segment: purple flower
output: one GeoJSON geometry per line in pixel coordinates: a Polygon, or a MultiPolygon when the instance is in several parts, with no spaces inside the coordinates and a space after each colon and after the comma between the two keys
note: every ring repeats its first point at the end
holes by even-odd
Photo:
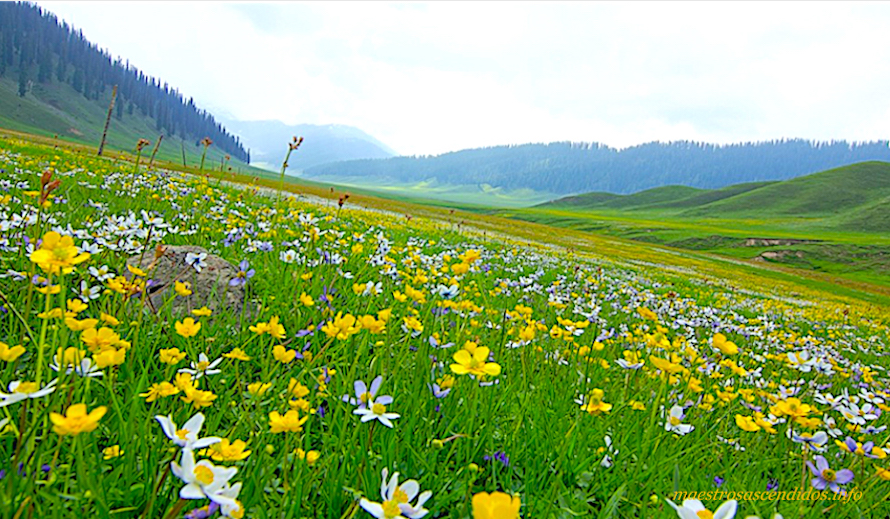
{"type": "Polygon", "coordinates": [[[210,517],[216,513],[220,508],[218,504],[212,501],[209,505],[199,508],[193,509],[192,511],[185,515],[185,519],[206,519],[210,517]]]}
{"type": "Polygon", "coordinates": [[[815,466],[808,460],[807,465],[815,477],[811,481],[813,487],[817,490],[823,490],[827,487],[836,493],[841,491],[840,485],[844,485],[850,482],[854,479],[854,472],[848,469],[843,469],[839,471],[831,470],[827,461],[823,456],[815,456],[816,464],[815,466]]]}
{"type": "Polygon", "coordinates": [[[450,392],[452,388],[448,388],[443,390],[439,385],[435,383],[429,386],[435,397],[435,398],[440,399],[446,397],[450,392]]]}
{"type": "Polygon", "coordinates": [[[778,480],[774,478],[770,478],[766,487],[767,492],[768,491],[773,491],[778,488],[778,480]]]}
{"type": "Polygon", "coordinates": [[[721,487],[725,480],[725,479],[719,476],[715,476],[713,479],[713,482],[716,487],[721,487]]]}
{"type": "Polygon", "coordinates": [[[486,461],[491,461],[492,459],[500,462],[506,467],[510,467],[508,455],[502,451],[496,451],[494,456],[485,455],[483,458],[486,461]]]}
{"type": "Polygon", "coordinates": [[[239,271],[236,276],[229,281],[229,285],[233,287],[242,286],[246,284],[250,278],[252,278],[255,274],[255,270],[250,268],[249,262],[246,260],[242,260],[239,265],[239,271]]]}

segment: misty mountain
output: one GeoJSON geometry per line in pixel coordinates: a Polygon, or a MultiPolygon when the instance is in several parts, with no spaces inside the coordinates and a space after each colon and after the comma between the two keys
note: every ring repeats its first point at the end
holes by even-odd
{"type": "Polygon", "coordinates": [[[890,141],[850,143],[845,141],[821,142],[799,139],[723,145],[684,141],[664,143],[654,142],[618,150],[601,144],[564,142],[491,147],[458,151],[435,156],[397,157],[381,160],[359,160],[326,164],[309,168],[302,174],[306,178],[331,182],[360,179],[363,185],[434,182],[452,185],[488,185],[509,190],[525,188],[552,193],[569,194],[596,191],[625,194],[672,184],[711,189],[746,182],[782,180],[868,160],[890,161],[890,141]]]}
{"type": "Polygon", "coordinates": [[[359,129],[354,127],[343,125],[319,125],[303,124],[291,126],[276,120],[252,121],[225,120],[227,127],[236,134],[250,151],[253,165],[275,171],[280,171],[281,165],[293,136],[304,137],[303,143],[298,150],[291,155],[288,171],[291,174],[318,165],[339,161],[346,161],[358,159],[382,159],[392,157],[396,154],[391,148],[359,129]]]}

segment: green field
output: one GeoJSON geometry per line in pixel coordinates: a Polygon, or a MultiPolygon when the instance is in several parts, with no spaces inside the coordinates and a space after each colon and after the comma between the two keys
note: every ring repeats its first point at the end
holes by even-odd
{"type": "Polygon", "coordinates": [[[740,259],[770,263],[840,276],[847,279],[890,287],[890,163],[869,162],[849,166],[786,181],[743,184],[716,190],[705,190],[671,185],[625,196],[602,193],[594,193],[569,197],[529,208],[496,211],[502,216],[689,250],[707,252],[740,259]]]}
{"type": "Polygon", "coordinates": [[[186,516],[285,518],[423,517],[461,519],[533,517],[665,518],[709,515],[676,511],[678,492],[732,492],[703,500],[709,511],[737,509],[737,517],[872,518],[890,513],[888,424],[886,350],[890,335],[890,293],[867,283],[768,264],[741,262],[707,253],[355,193],[341,208],[336,202],[343,192],[316,185],[285,183],[269,178],[134,167],[127,157],[97,158],[92,151],[6,137],[0,140],[0,167],[7,172],[0,196],[0,363],[3,375],[0,397],[0,517],[178,518],[186,516]],[[155,267],[165,246],[197,245],[235,265],[231,279],[245,291],[245,309],[203,308],[200,271],[186,256],[175,278],[184,286],[168,290],[155,267]],[[753,492],[818,490],[830,483],[846,490],[850,499],[780,500],[772,492],[757,500],[753,492]],[[507,501],[496,513],[482,514],[494,491],[507,501]],[[48,170],[59,183],[50,194],[39,179],[48,170]]]}

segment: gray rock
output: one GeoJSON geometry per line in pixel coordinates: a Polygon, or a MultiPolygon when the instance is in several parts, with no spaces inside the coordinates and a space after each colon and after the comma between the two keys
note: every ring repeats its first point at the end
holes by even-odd
{"type": "MultiPolygon", "coordinates": [[[[245,302],[245,289],[243,285],[230,287],[229,283],[238,273],[238,268],[218,256],[211,254],[204,248],[195,246],[166,246],[163,255],[156,260],[155,250],[147,250],[140,260],[138,255],[128,259],[127,264],[142,269],[147,273],[150,283],[146,305],[156,312],[163,308],[170,308],[174,315],[183,314],[204,306],[212,310],[215,315],[226,311],[240,313],[245,302]],[[171,302],[167,302],[175,293],[174,286],[176,281],[189,282],[192,294],[186,297],[178,296],[171,302]],[[207,254],[203,261],[204,266],[200,272],[186,262],[187,253],[207,254]]],[[[127,277],[132,278],[128,270],[127,277]]]]}

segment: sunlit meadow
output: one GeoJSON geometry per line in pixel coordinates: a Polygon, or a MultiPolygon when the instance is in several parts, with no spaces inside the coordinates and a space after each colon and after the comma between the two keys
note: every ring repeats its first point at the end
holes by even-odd
{"type": "Polygon", "coordinates": [[[634,265],[491,237],[450,222],[285,196],[246,186],[7,140],[0,143],[0,419],[0,513],[3,517],[466,518],[559,517],[885,517],[890,497],[887,419],[887,316],[872,306],[841,305],[824,299],[775,297],[746,275],[729,285],[643,260],[634,265]],[[127,267],[127,258],[158,258],[166,245],[199,245],[237,267],[229,284],[243,288],[247,301],[241,310],[205,308],[191,288],[207,258],[190,253],[167,300],[157,309],[144,305],[155,281],[152,268],[127,267]],[[862,492],[859,501],[716,501],[671,503],[671,491],[789,491],[862,492]]]}

